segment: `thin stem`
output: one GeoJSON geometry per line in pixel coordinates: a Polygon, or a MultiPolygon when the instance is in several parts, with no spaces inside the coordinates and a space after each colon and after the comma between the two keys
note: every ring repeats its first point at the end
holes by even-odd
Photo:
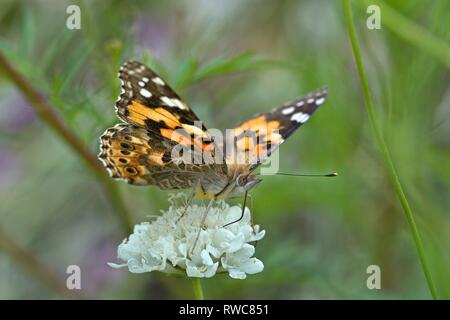
{"type": "Polygon", "coordinates": [[[3,230],[0,229],[0,248],[13,258],[21,267],[29,272],[33,276],[39,280],[50,289],[69,299],[85,299],[84,295],[74,290],[68,290],[64,284],[64,281],[56,276],[54,272],[42,262],[35,257],[32,252],[16,243],[13,239],[6,235],[3,230]]]}
{"type": "Polygon", "coordinates": [[[200,279],[196,277],[194,277],[192,278],[193,288],[196,301],[197,300],[204,300],[203,288],[202,290],[202,288],[200,279]]]}
{"type": "Polygon", "coordinates": [[[377,122],[368,83],[363,65],[358,42],[354,26],[351,5],[351,0],[343,0],[343,6],[346,25],[359,75],[364,94],[365,101],[370,123],[378,145],[382,154],[386,167],[389,178],[398,197],[408,222],[422,268],[428,284],[429,289],[433,299],[438,299],[437,293],[425,255],[422,241],[411,209],[402,187],[388,148],[384,140],[380,127],[377,122]]]}
{"type": "Polygon", "coordinates": [[[36,112],[39,117],[58,135],[83,159],[89,168],[93,171],[103,187],[105,193],[113,204],[115,209],[118,214],[126,233],[129,234],[132,230],[132,225],[131,218],[115,186],[111,182],[110,178],[106,175],[104,169],[96,157],[72,131],[63,121],[58,114],[55,107],[53,107],[41,93],[11,65],[5,56],[0,53],[0,67],[27,99],[36,112]]]}

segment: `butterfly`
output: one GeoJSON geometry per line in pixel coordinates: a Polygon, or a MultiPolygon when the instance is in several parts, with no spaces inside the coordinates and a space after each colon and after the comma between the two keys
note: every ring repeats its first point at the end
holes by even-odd
{"type": "Polygon", "coordinates": [[[164,190],[192,189],[194,195],[202,199],[224,199],[249,190],[261,181],[253,171],[296,130],[306,122],[319,106],[324,103],[327,93],[327,89],[321,89],[296,99],[268,112],[258,114],[228,130],[225,138],[220,141],[206,129],[193,111],[163,79],[147,66],[137,61],[127,61],[119,68],[119,78],[121,82],[121,93],[116,104],[116,113],[123,122],[107,129],[100,139],[100,150],[99,157],[112,178],[123,180],[132,185],[154,185],[164,190]],[[189,157],[183,157],[182,153],[190,153],[189,157]]]}

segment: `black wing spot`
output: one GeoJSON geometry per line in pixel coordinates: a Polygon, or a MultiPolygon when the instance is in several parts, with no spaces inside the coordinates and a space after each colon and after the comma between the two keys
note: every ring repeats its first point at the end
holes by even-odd
{"type": "Polygon", "coordinates": [[[127,143],[122,142],[121,144],[120,142],[120,146],[126,149],[133,149],[133,146],[127,143]]]}
{"type": "Polygon", "coordinates": [[[164,163],[169,163],[172,159],[171,160],[171,155],[165,153],[164,155],[163,153],[162,160],[164,163]]]}
{"type": "Polygon", "coordinates": [[[124,170],[130,174],[134,174],[133,175],[137,174],[137,170],[133,167],[128,167],[124,170]]]}

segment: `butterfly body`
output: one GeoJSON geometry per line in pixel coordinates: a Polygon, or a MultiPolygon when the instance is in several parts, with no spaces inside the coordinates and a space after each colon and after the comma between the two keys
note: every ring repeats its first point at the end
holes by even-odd
{"type": "Polygon", "coordinates": [[[320,90],[288,103],[270,112],[257,115],[226,132],[221,142],[209,133],[195,114],[167,84],[154,72],[143,64],[135,61],[128,61],[120,68],[119,77],[122,83],[122,91],[116,104],[116,113],[124,122],[106,130],[100,139],[101,145],[100,159],[112,177],[134,185],[154,185],[164,190],[192,189],[197,198],[208,199],[225,199],[252,188],[260,181],[252,171],[271,154],[288,136],[309,119],[312,114],[325,100],[327,90],[320,90]]]}

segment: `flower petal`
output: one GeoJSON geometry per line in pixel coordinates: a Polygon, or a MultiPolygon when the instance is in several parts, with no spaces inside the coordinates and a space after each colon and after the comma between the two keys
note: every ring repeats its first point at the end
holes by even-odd
{"type": "Polygon", "coordinates": [[[253,274],[262,271],[264,267],[263,263],[254,257],[255,247],[249,243],[264,238],[265,230],[260,231],[259,226],[251,226],[250,211],[246,208],[242,220],[224,228],[223,225],[240,217],[242,210],[239,206],[230,207],[223,201],[211,207],[206,220],[201,229],[200,227],[201,217],[207,207],[196,205],[191,205],[187,207],[176,205],[174,201],[179,201],[184,196],[174,196],[170,198],[171,206],[159,216],[150,223],[146,222],[135,226],[132,234],[119,245],[117,250],[118,258],[125,263],[108,263],[109,267],[116,268],[128,267],[129,272],[136,273],[158,271],[169,273],[184,273],[191,277],[212,277],[219,271],[227,271],[232,278],[245,279],[248,274],[253,274]]]}

